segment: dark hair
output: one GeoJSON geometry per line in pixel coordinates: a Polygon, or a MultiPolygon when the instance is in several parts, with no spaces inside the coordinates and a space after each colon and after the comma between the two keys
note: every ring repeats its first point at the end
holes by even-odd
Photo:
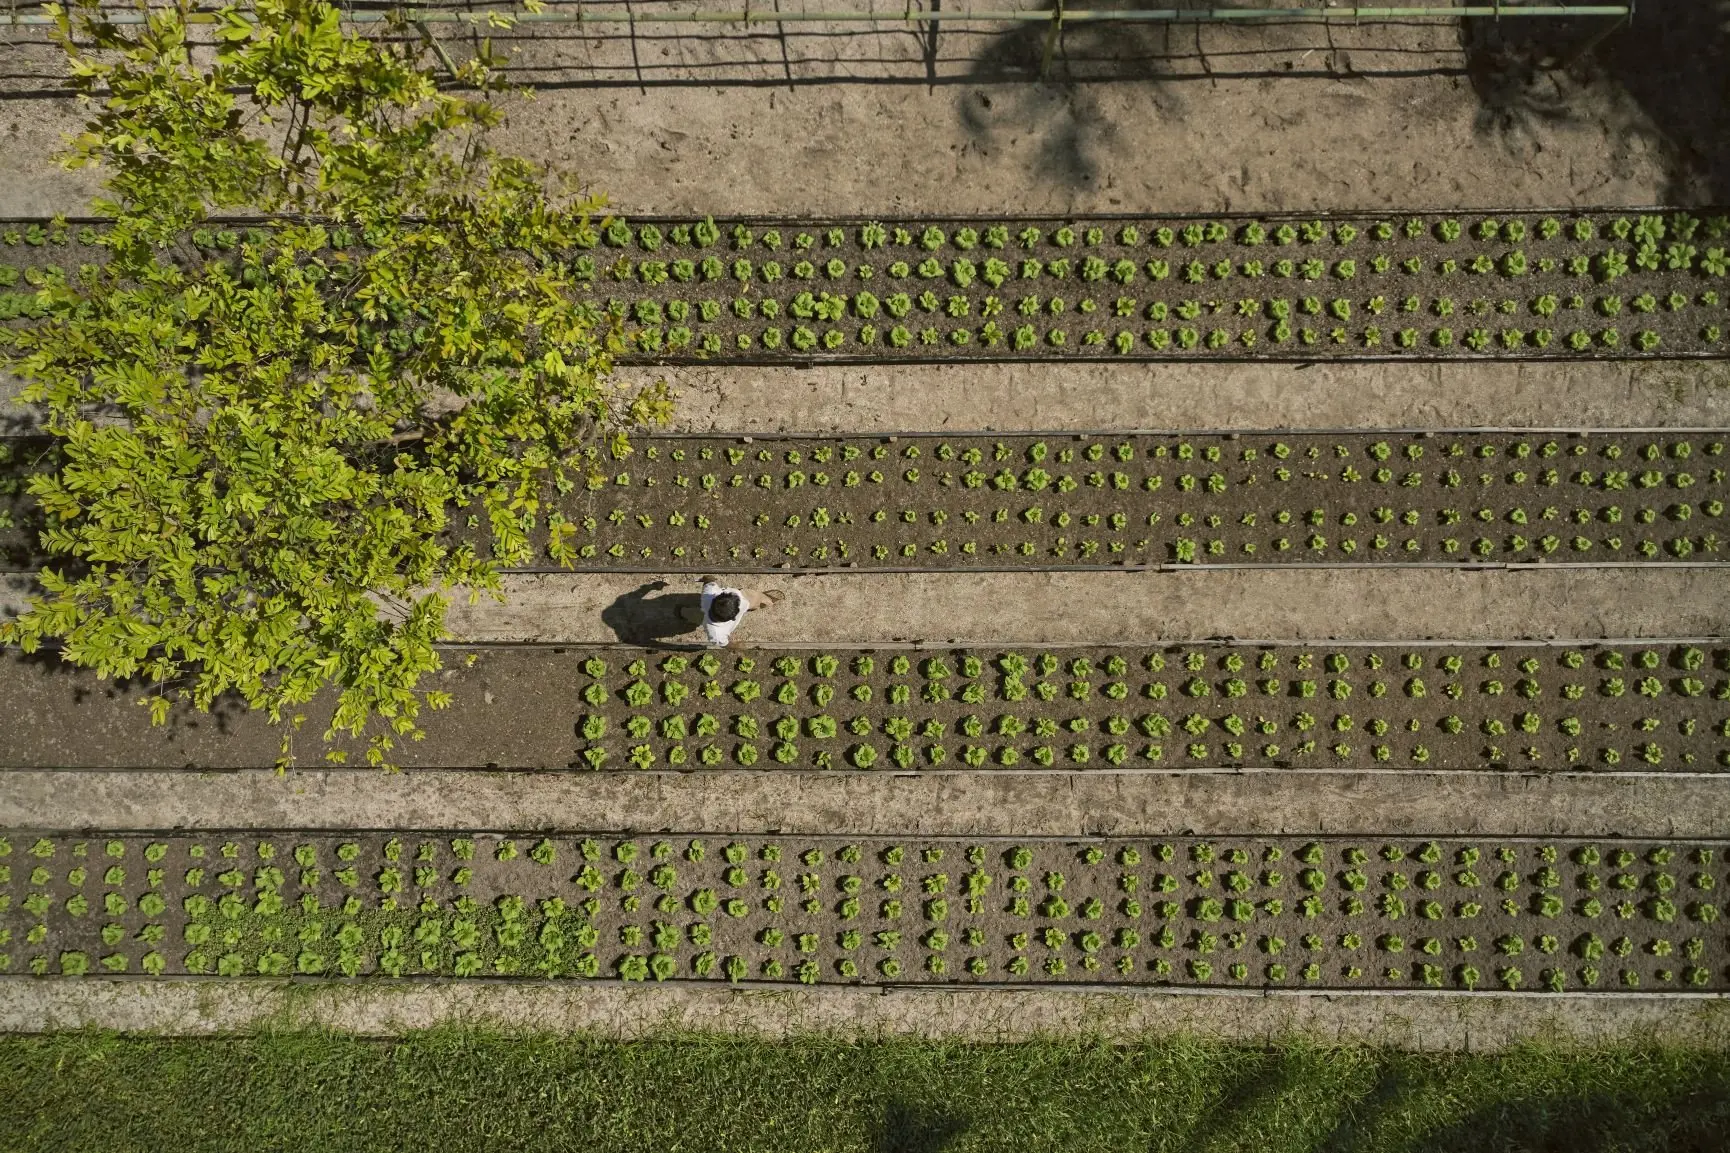
{"type": "Polygon", "coordinates": [[[710,605],[709,614],[712,620],[722,623],[732,621],[740,615],[741,607],[740,597],[736,593],[728,592],[723,592],[713,598],[710,605]]]}

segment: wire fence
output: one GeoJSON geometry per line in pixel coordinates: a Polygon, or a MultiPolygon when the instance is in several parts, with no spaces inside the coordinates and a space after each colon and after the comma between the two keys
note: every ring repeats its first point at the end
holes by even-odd
{"type": "MultiPolygon", "coordinates": [[[[492,41],[508,48],[508,72],[530,85],[879,82],[949,83],[985,79],[1048,78],[1055,66],[1070,80],[1167,79],[1271,75],[1429,75],[1459,71],[1460,29],[1482,21],[1516,29],[1543,24],[1564,30],[1564,39],[1599,39],[1632,20],[1636,3],[1586,4],[1539,0],[1442,0],[1394,5],[1370,5],[1321,0],[1167,0],[1157,8],[1138,0],[1002,0],[953,7],[943,0],[547,0],[534,10],[493,0],[436,0],[408,5],[386,0],[337,0],[345,22],[382,42],[492,41]]],[[[54,60],[26,58],[51,25],[43,0],[15,0],[0,13],[0,41],[12,43],[0,68],[0,89],[52,76],[54,60]]],[[[147,17],[136,5],[111,1],[101,11],[116,25],[136,25],[147,17]]],[[[213,34],[219,17],[213,1],[195,16],[194,42],[213,34]]]]}
{"type": "MultiPolygon", "coordinates": [[[[783,10],[777,4],[687,8],[680,5],[626,0],[577,0],[539,5],[536,11],[515,7],[438,4],[370,4],[363,1],[338,5],[347,20],[359,24],[386,23],[399,11],[411,23],[462,23],[484,28],[504,18],[515,24],[735,24],[856,23],[930,25],[946,23],[1001,24],[1170,23],[1214,23],[1270,21],[1360,21],[1421,19],[1630,18],[1634,10],[1633,0],[1622,4],[1579,4],[1498,0],[1489,4],[1448,2],[1397,6],[1336,4],[1329,0],[1311,0],[1283,5],[1138,8],[1069,8],[1060,0],[1042,8],[924,8],[911,4],[856,9],[783,10]]],[[[54,19],[34,3],[13,6],[5,22],[21,26],[53,24],[54,19]]],[[[148,14],[134,7],[109,7],[105,18],[118,25],[143,23],[148,14]]],[[[216,23],[219,18],[215,11],[195,13],[191,22],[216,23]]],[[[243,9],[241,19],[253,18],[243,9]]]]}

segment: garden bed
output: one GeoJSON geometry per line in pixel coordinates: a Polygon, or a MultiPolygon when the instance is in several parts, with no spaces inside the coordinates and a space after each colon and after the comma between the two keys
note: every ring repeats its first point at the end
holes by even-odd
{"type": "Polygon", "coordinates": [[[1339,989],[1726,990],[1730,984],[1715,895],[1727,881],[1722,844],[1397,838],[1189,838],[1116,840],[552,835],[429,832],[14,835],[1,842],[7,969],[33,974],[507,976],[825,983],[1087,984],[1339,989]]]}
{"type": "MultiPolygon", "coordinates": [[[[1730,216],[1708,211],[1381,215],[823,220],[620,220],[596,233],[591,248],[550,255],[626,327],[629,358],[659,362],[750,362],[1013,359],[1252,359],[1723,356],[1730,317],[1730,216]]],[[[57,233],[39,221],[1,225],[0,319],[31,315],[31,284],[48,264],[71,268],[103,257],[90,224],[57,233]]],[[[177,257],[190,263],[218,255],[235,263],[248,232],[212,226],[179,247],[177,257]]],[[[402,316],[374,335],[401,355],[416,343],[414,318],[402,316]]],[[[364,250],[362,236],[336,228],[333,249],[364,250]]],[[[341,284],[350,255],[337,250],[329,264],[341,284]]]]}
{"type": "MultiPolygon", "coordinates": [[[[700,572],[712,568],[1034,568],[1182,564],[1612,562],[1721,561],[1726,489],[1723,433],[1533,433],[1257,433],[831,438],[660,437],[640,440],[629,459],[609,462],[561,501],[541,538],[546,558],[581,567],[700,572]]],[[[458,534],[481,542],[481,525],[473,518],[458,534]]]]}
{"type": "MultiPolygon", "coordinates": [[[[1103,568],[1172,564],[1723,563],[1726,484],[1725,432],[1444,431],[1413,432],[1269,432],[843,437],[641,437],[625,458],[605,457],[530,530],[538,560],[515,571],[586,569],[673,571],[866,568],[903,570],[1103,568]]],[[[12,492],[43,441],[0,441],[0,461],[13,460],[0,481],[0,561],[29,568],[37,529],[31,498],[12,492]]],[[[491,539],[477,516],[455,519],[452,537],[486,549],[491,539]]]]}
{"type": "Polygon", "coordinates": [[[630,324],[637,356],[675,360],[1103,358],[1107,359],[1315,359],[1369,357],[1722,355],[1726,297],[1721,290],[1730,219],[1671,212],[1637,216],[1590,213],[1550,214],[1284,217],[787,221],[647,222],[609,227],[595,253],[572,263],[611,312],[630,324]]]}
{"type": "Polygon", "coordinates": [[[946,651],[652,655],[605,651],[579,660],[568,683],[580,697],[578,764],[593,768],[775,767],[870,770],[1224,766],[1353,769],[1402,766],[1455,769],[1596,767],[1709,771],[1730,766],[1730,649],[1675,646],[1418,645],[1327,649],[1270,645],[1066,649],[1059,652],[946,651]]]}
{"type": "MultiPolygon", "coordinates": [[[[1217,644],[1070,648],[758,649],[701,653],[629,648],[504,647],[446,651],[448,707],[429,719],[429,739],[406,744],[393,755],[405,770],[789,770],[899,772],[1007,772],[1216,769],[1723,772],[1730,767],[1730,650],[1718,644],[1419,644],[1374,645],[1217,644]]],[[[27,659],[0,661],[0,691],[19,713],[0,765],[119,770],[268,768],[280,756],[280,736],[258,715],[220,708],[213,718],[177,710],[163,729],[141,724],[138,703],[147,687],[105,687],[89,676],[55,677],[27,659]]],[[[323,728],[332,700],[325,696],[308,704],[309,728],[323,728]]]]}

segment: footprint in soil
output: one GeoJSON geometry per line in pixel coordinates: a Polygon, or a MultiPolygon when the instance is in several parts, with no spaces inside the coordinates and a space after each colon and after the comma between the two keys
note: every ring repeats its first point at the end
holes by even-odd
{"type": "Polygon", "coordinates": [[[700,595],[696,592],[667,593],[659,596],[651,595],[667,588],[667,581],[653,581],[622,595],[602,611],[602,620],[622,643],[652,645],[670,638],[682,637],[685,644],[695,644],[693,626],[684,617],[684,610],[697,611],[700,607],[700,595]]]}

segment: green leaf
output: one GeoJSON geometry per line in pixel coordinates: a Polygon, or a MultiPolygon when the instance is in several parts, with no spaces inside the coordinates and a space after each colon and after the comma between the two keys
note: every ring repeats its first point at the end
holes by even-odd
{"type": "MultiPolygon", "coordinates": [[[[661,385],[621,396],[608,381],[619,325],[585,303],[548,255],[592,242],[598,200],[552,193],[540,168],[486,146],[506,83],[487,53],[462,65],[459,87],[440,89],[426,46],[405,51],[345,30],[326,0],[289,0],[216,15],[216,51],[187,58],[188,11],[156,7],[147,25],[108,25],[92,0],[75,0],[53,34],[90,112],[64,157],[103,174],[106,262],[87,278],[45,277],[26,327],[6,329],[0,366],[21,378],[59,445],[53,467],[28,483],[47,521],[40,542],[51,557],[28,612],[0,625],[0,641],[31,650],[56,640],[65,658],[105,676],[146,678],[151,723],[162,724],[176,702],[205,710],[232,696],[285,726],[282,765],[292,764],[292,734],[315,697],[333,701],[323,730],[330,760],[345,761],[352,743],[383,765],[400,739],[418,739],[420,710],[448,705],[449,694],[417,687],[438,662],[449,591],[499,592],[499,567],[530,560],[529,530],[557,487],[628,451],[633,426],[666,421],[671,400],[661,385]],[[242,245],[188,243],[216,215],[261,216],[242,245]],[[334,252],[324,221],[365,243],[334,252]],[[117,411],[125,420],[92,424],[95,409],[117,411]],[[459,531],[471,513],[483,529],[459,531]]],[[[574,565],[570,525],[548,518],[554,559],[574,565]]]]}

